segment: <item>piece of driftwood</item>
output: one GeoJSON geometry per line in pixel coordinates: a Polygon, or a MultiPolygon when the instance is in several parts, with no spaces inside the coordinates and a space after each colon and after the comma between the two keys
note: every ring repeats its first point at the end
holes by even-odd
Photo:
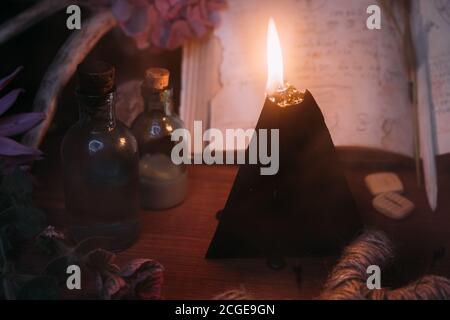
{"type": "Polygon", "coordinates": [[[25,135],[22,140],[24,144],[35,147],[39,147],[50,125],[55,113],[59,94],[68,82],[75,72],[78,64],[82,62],[87,55],[100,39],[117,24],[113,14],[109,11],[100,11],[87,20],[84,21],[81,30],[75,31],[67,40],[57,53],[55,58],[45,74],[37,93],[33,105],[33,110],[45,113],[46,117],[43,122],[25,135]]]}
{"type": "Polygon", "coordinates": [[[0,45],[4,43],[13,37],[28,29],[28,28],[54,13],[60,10],[70,4],[68,0],[44,0],[38,2],[18,15],[11,19],[0,25],[0,45]]]}

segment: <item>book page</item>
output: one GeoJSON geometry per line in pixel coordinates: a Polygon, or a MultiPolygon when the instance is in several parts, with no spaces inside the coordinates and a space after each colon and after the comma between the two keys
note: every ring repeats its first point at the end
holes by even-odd
{"type": "Polygon", "coordinates": [[[420,90],[428,90],[429,97],[424,103],[429,104],[425,107],[430,111],[430,118],[431,136],[435,139],[431,141],[435,146],[435,154],[442,154],[450,152],[450,40],[449,36],[450,28],[450,1],[446,0],[435,0],[431,1],[421,0],[416,3],[418,8],[415,13],[420,16],[415,18],[417,30],[422,30],[421,37],[417,38],[419,50],[419,67],[424,74],[419,85],[420,90]]]}
{"type": "Polygon", "coordinates": [[[275,20],[279,34],[284,58],[285,79],[299,89],[308,89],[316,99],[323,113],[335,144],[372,147],[384,149],[409,155],[413,154],[412,112],[408,94],[408,84],[404,65],[401,41],[387,22],[383,21],[383,28],[379,30],[370,30],[366,28],[367,7],[374,2],[370,0],[281,0],[277,1],[263,0],[228,0],[228,9],[223,12],[221,27],[215,31],[215,37],[219,39],[222,49],[220,69],[220,88],[210,102],[210,126],[223,130],[230,128],[253,128],[257,122],[265,97],[266,71],[266,36],[268,19],[271,15],[275,20]]]}

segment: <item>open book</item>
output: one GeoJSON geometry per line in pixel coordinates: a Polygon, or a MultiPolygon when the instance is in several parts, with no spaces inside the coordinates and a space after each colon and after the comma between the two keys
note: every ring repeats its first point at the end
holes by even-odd
{"type": "MultiPolygon", "coordinates": [[[[180,113],[188,128],[192,130],[194,120],[202,120],[204,126],[221,130],[236,128],[255,128],[265,97],[266,71],[265,53],[267,22],[270,16],[275,19],[280,37],[284,60],[285,80],[302,90],[307,89],[313,94],[321,109],[335,144],[374,147],[413,156],[416,112],[411,99],[410,80],[401,35],[394,30],[392,21],[382,11],[382,28],[378,30],[369,30],[366,25],[368,6],[377,2],[370,0],[245,0],[228,0],[228,9],[223,12],[222,24],[212,36],[199,43],[192,43],[185,46],[183,54],[181,105],[180,113]]],[[[417,51],[417,84],[420,151],[424,165],[425,182],[431,207],[435,209],[437,202],[437,183],[434,155],[450,152],[450,37],[450,1],[438,0],[412,0],[413,10],[408,18],[413,31],[413,38],[417,51]]]]}

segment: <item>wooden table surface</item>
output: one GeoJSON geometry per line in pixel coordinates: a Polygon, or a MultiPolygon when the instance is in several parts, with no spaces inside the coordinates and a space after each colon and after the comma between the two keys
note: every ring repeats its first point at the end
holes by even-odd
{"type": "MultiPolygon", "coordinates": [[[[263,259],[223,260],[205,260],[204,256],[217,225],[216,212],[224,206],[237,171],[236,166],[212,166],[200,165],[188,167],[188,196],[183,204],[170,210],[156,212],[141,211],[142,231],[139,239],[132,247],[118,255],[118,264],[133,258],[154,258],[165,266],[165,279],[163,291],[165,299],[208,299],[227,290],[244,287],[255,299],[309,299],[317,296],[337,257],[307,258],[288,259],[286,268],[276,271],[269,269],[263,259]]],[[[425,273],[432,273],[450,277],[450,261],[447,252],[450,247],[450,196],[450,156],[440,157],[438,162],[440,195],[438,211],[432,213],[428,207],[424,189],[417,186],[413,161],[404,157],[374,150],[341,148],[337,150],[345,169],[349,184],[368,228],[376,228],[386,231],[396,245],[396,259],[392,266],[382,270],[382,285],[396,286],[404,284],[425,273]],[[387,170],[398,173],[405,185],[405,195],[417,205],[412,215],[403,221],[391,220],[375,212],[371,206],[372,197],[364,185],[364,176],[369,173],[387,170]]],[[[65,217],[63,192],[59,166],[53,161],[44,160],[34,168],[39,185],[35,193],[36,204],[48,213],[51,223],[64,226],[65,217]]]]}

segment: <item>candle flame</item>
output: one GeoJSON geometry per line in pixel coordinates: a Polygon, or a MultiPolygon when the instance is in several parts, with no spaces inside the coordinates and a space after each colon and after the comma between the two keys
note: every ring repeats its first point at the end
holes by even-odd
{"type": "Polygon", "coordinates": [[[268,74],[267,79],[267,92],[272,93],[284,89],[283,68],[283,63],[282,52],[281,48],[278,34],[276,26],[273,18],[271,17],[268,24],[267,41],[267,70],[268,74]]]}

